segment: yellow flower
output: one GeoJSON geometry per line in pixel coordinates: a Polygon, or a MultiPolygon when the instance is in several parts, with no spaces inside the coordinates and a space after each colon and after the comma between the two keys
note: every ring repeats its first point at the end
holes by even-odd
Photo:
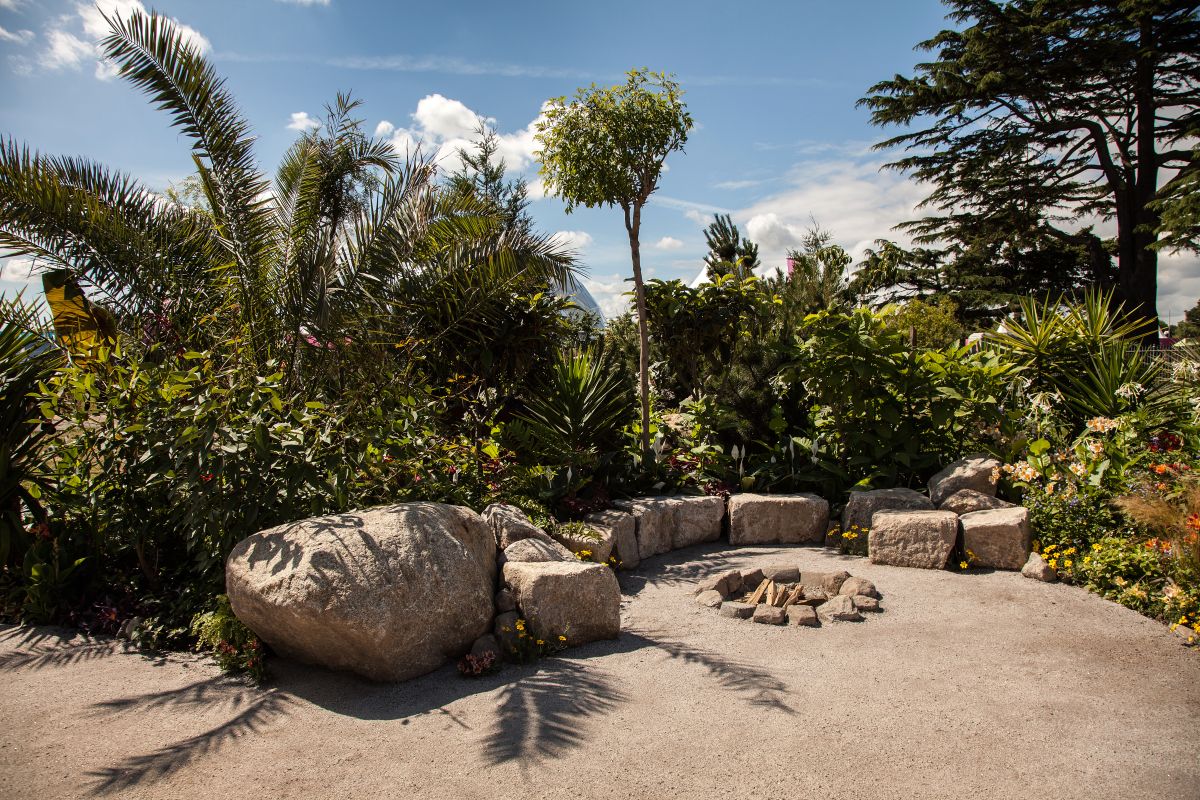
{"type": "Polygon", "coordinates": [[[967,561],[961,561],[960,564],[960,568],[965,570],[969,566],[967,561]]]}
{"type": "Polygon", "coordinates": [[[516,620],[515,626],[518,631],[523,631],[525,627],[525,623],[524,620],[516,620]]]}
{"type": "Polygon", "coordinates": [[[1073,562],[1071,559],[1066,559],[1064,562],[1064,566],[1068,568],[1072,566],[1073,562]]]}
{"type": "Polygon", "coordinates": [[[545,644],[544,640],[539,639],[535,641],[538,646],[541,646],[545,644]]]}
{"type": "Polygon", "coordinates": [[[557,639],[561,642],[566,642],[568,638],[564,635],[559,635],[557,639]]]}
{"type": "Polygon", "coordinates": [[[1099,551],[1102,549],[1102,545],[1098,543],[1093,543],[1092,546],[1093,551],[1099,551]]]}

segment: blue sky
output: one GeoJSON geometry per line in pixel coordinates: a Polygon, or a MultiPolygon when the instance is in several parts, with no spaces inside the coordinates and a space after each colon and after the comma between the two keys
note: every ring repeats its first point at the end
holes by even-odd
{"type": "MultiPolygon", "coordinates": [[[[937,0],[886,0],[766,2],[639,2],[411,3],[322,0],[165,0],[152,6],[187,26],[215,62],[259,136],[256,153],[269,172],[287,145],[339,90],[351,90],[366,102],[360,111],[367,127],[403,147],[418,143],[453,169],[453,153],[481,116],[499,131],[510,167],[525,174],[539,196],[531,128],[544,101],[590,83],[616,84],[633,65],[675,73],[697,125],[683,153],[673,155],[643,224],[643,255],[648,277],[694,279],[705,252],[702,230],[716,212],[728,212],[760,246],[767,265],[781,265],[788,249],[814,220],[857,255],[876,238],[895,236],[891,226],[912,216],[925,191],[902,175],[878,170],[887,157],[868,148],[887,133],[873,128],[855,102],[873,82],[910,70],[919,57],[912,47],[946,25],[937,0]]],[[[101,23],[92,6],[69,0],[0,0],[0,130],[44,152],[83,155],[138,176],[152,189],[161,189],[192,171],[186,143],[135,89],[105,73],[91,46],[101,23]]],[[[559,232],[580,251],[588,287],[609,314],[622,306],[630,259],[619,210],[583,209],[567,216],[558,200],[538,197],[531,208],[541,229],[559,232]]],[[[1165,256],[1160,265],[1160,312],[1176,319],[1200,297],[1200,262],[1192,256],[1165,256]]],[[[0,290],[10,294],[23,284],[28,265],[8,260],[0,273],[0,290]]],[[[136,0],[101,0],[102,8],[120,11],[142,5],[136,0]]]]}

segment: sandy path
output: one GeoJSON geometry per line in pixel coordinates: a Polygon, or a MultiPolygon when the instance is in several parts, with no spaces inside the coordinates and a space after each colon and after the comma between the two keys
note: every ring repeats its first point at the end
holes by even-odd
{"type": "Polygon", "coordinates": [[[224,680],[208,662],[184,656],[152,661],[106,642],[64,641],[46,630],[0,629],[0,667],[5,685],[0,706],[0,797],[46,799],[107,795],[134,798],[663,798],[1200,798],[1200,654],[1182,647],[1162,626],[1076,588],[1035,583],[1010,573],[965,575],[883,567],[810,549],[724,549],[716,546],[676,552],[622,576],[624,632],[618,641],[581,647],[560,658],[472,682],[446,669],[404,685],[385,686],[275,661],[276,686],[264,692],[224,680]],[[877,582],[886,612],[859,624],[838,623],[819,629],[777,628],[721,618],[692,604],[690,584],[703,570],[782,562],[819,569],[841,567],[877,582]]]}

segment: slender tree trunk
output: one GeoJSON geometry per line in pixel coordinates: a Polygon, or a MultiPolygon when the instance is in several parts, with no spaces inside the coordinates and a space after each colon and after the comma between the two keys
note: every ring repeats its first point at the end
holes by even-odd
{"type": "Polygon", "coordinates": [[[1156,106],[1154,96],[1153,32],[1151,18],[1142,20],[1139,45],[1142,52],[1137,59],[1135,81],[1137,158],[1136,173],[1117,197],[1119,241],[1118,269],[1120,290],[1128,312],[1151,323],[1141,331],[1142,342],[1156,344],[1158,332],[1157,289],[1157,251],[1152,248],[1157,238],[1158,214],[1148,208],[1157,193],[1158,159],[1156,147],[1156,106]]]}
{"type": "Polygon", "coordinates": [[[645,292],[640,260],[640,244],[639,240],[640,226],[641,203],[634,203],[632,209],[625,207],[625,221],[630,244],[635,290],[635,304],[638,323],[639,345],[639,374],[641,425],[641,442],[644,460],[649,460],[650,452],[650,442],[649,349],[648,322],[646,312],[645,292]]]}

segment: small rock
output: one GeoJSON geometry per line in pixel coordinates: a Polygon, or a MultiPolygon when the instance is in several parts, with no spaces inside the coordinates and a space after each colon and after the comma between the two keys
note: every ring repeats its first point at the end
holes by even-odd
{"type": "Polygon", "coordinates": [[[756,607],[747,603],[732,601],[727,601],[721,604],[720,611],[720,615],[726,617],[742,619],[750,618],[754,613],[756,607]]]}
{"type": "Polygon", "coordinates": [[[493,530],[499,549],[503,550],[515,542],[528,538],[533,538],[548,542],[552,540],[547,534],[531,522],[526,514],[520,509],[514,506],[503,504],[491,504],[482,511],[482,518],[493,530]]]}
{"type": "Polygon", "coordinates": [[[725,598],[721,592],[714,589],[701,592],[696,598],[696,604],[710,608],[718,608],[723,605],[725,598]]]}
{"type": "Polygon", "coordinates": [[[806,606],[815,607],[827,602],[828,598],[828,594],[823,590],[819,588],[808,589],[807,586],[804,590],[804,597],[798,603],[806,606]]]}
{"type": "Polygon", "coordinates": [[[494,636],[503,647],[506,654],[515,648],[518,637],[518,633],[515,626],[519,616],[516,611],[508,611],[496,616],[493,627],[494,636]]]}
{"type": "Polygon", "coordinates": [[[717,575],[709,576],[698,583],[693,592],[698,595],[703,592],[713,590],[720,592],[724,597],[728,597],[741,589],[742,581],[741,574],[736,571],[730,571],[717,575]]]}
{"type": "Polygon", "coordinates": [[[757,606],[753,613],[752,620],[756,623],[775,625],[783,625],[786,619],[786,613],[784,609],[763,604],[757,606]]]}
{"type": "Polygon", "coordinates": [[[871,581],[857,577],[851,577],[846,579],[840,588],[838,593],[842,595],[855,596],[860,595],[875,598],[879,597],[876,587],[871,581]]]}
{"type": "Polygon", "coordinates": [[[786,610],[787,620],[790,625],[799,626],[817,627],[819,624],[818,616],[815,609],[806,605],[791,605],[786,610]]]}
{"type": "Polygon", "coordinates": [[[820,589],[829,596],[837,595],[842,585],[851,576],[847,571],[841,571],[828,573],[824,572],[802,571],[799,580],[806,588],[806,596],[809,589],[820,589]]]}
{"type": "Polygon", "coordinates": [[[474,657],[479,658],[483,657],[486,653],[493,653],[495,658],[499,660],[502,654],[500,648],[499,642],[493,634],[485,634],[477,639],[472,646],[470,653],[474,657]]]}
{"type": "Polygon", "coordinates": [[[741,572],[736,570],[731,570],[725,574],[727,594],[732,595],[742,591],[744,582],[741,572]]]}
{"type": "Polygon", "coordinates": [[[1057,573],[1045,560],[1042,556],[1035,552],[1031,552],[1025,564],[1021,570],[1021,574],[1028,578],[1048,583],[1057,581],[1058,577],[1057,573]]]}
{"type": "Polygon", "coordinates": [[[501,613],[513,611],[516,609],[516,604],[515,599],[511,591],[507,589],[502,589],[495,594],[495,606],[496,612],[501,613]]]}
{"type": "Polygon", "coordinates": [[[822,620],[847,621],[859,621],[863,619],[856,607],[851,597],[844,595],[839,595],[829,599],[826,603],[821,605],[818,612],[822,620]]]}
{"type": "Polygon", "coordinates": [[[1170,629],[1179,639],[1181,644],[1185,646],[1196,646],[1200,645],[1200,636],[1191,626],[1184,624],[1173,624],[1170,629]]]}
{"type": "Polygon", "coordinates": [[[746,592],[753,592],[765,578],[763,570],[759,569],[755,569],[749,572],[742,573],[742,582],[741,591],[746,592]]]}
{"type": "Polygon", "coordinates": [[[798,567],[782,565],[770,565],[762,569],[764,577],[777,583],[796,583],[800,581],[800,571],[798,567]]]}
{"type": "Polygon", "coordinates": [[[854,595],[851,600],[858,611],[873,612],[880,612],[879,600],[875,597],[863,595],[854,595]]]}

